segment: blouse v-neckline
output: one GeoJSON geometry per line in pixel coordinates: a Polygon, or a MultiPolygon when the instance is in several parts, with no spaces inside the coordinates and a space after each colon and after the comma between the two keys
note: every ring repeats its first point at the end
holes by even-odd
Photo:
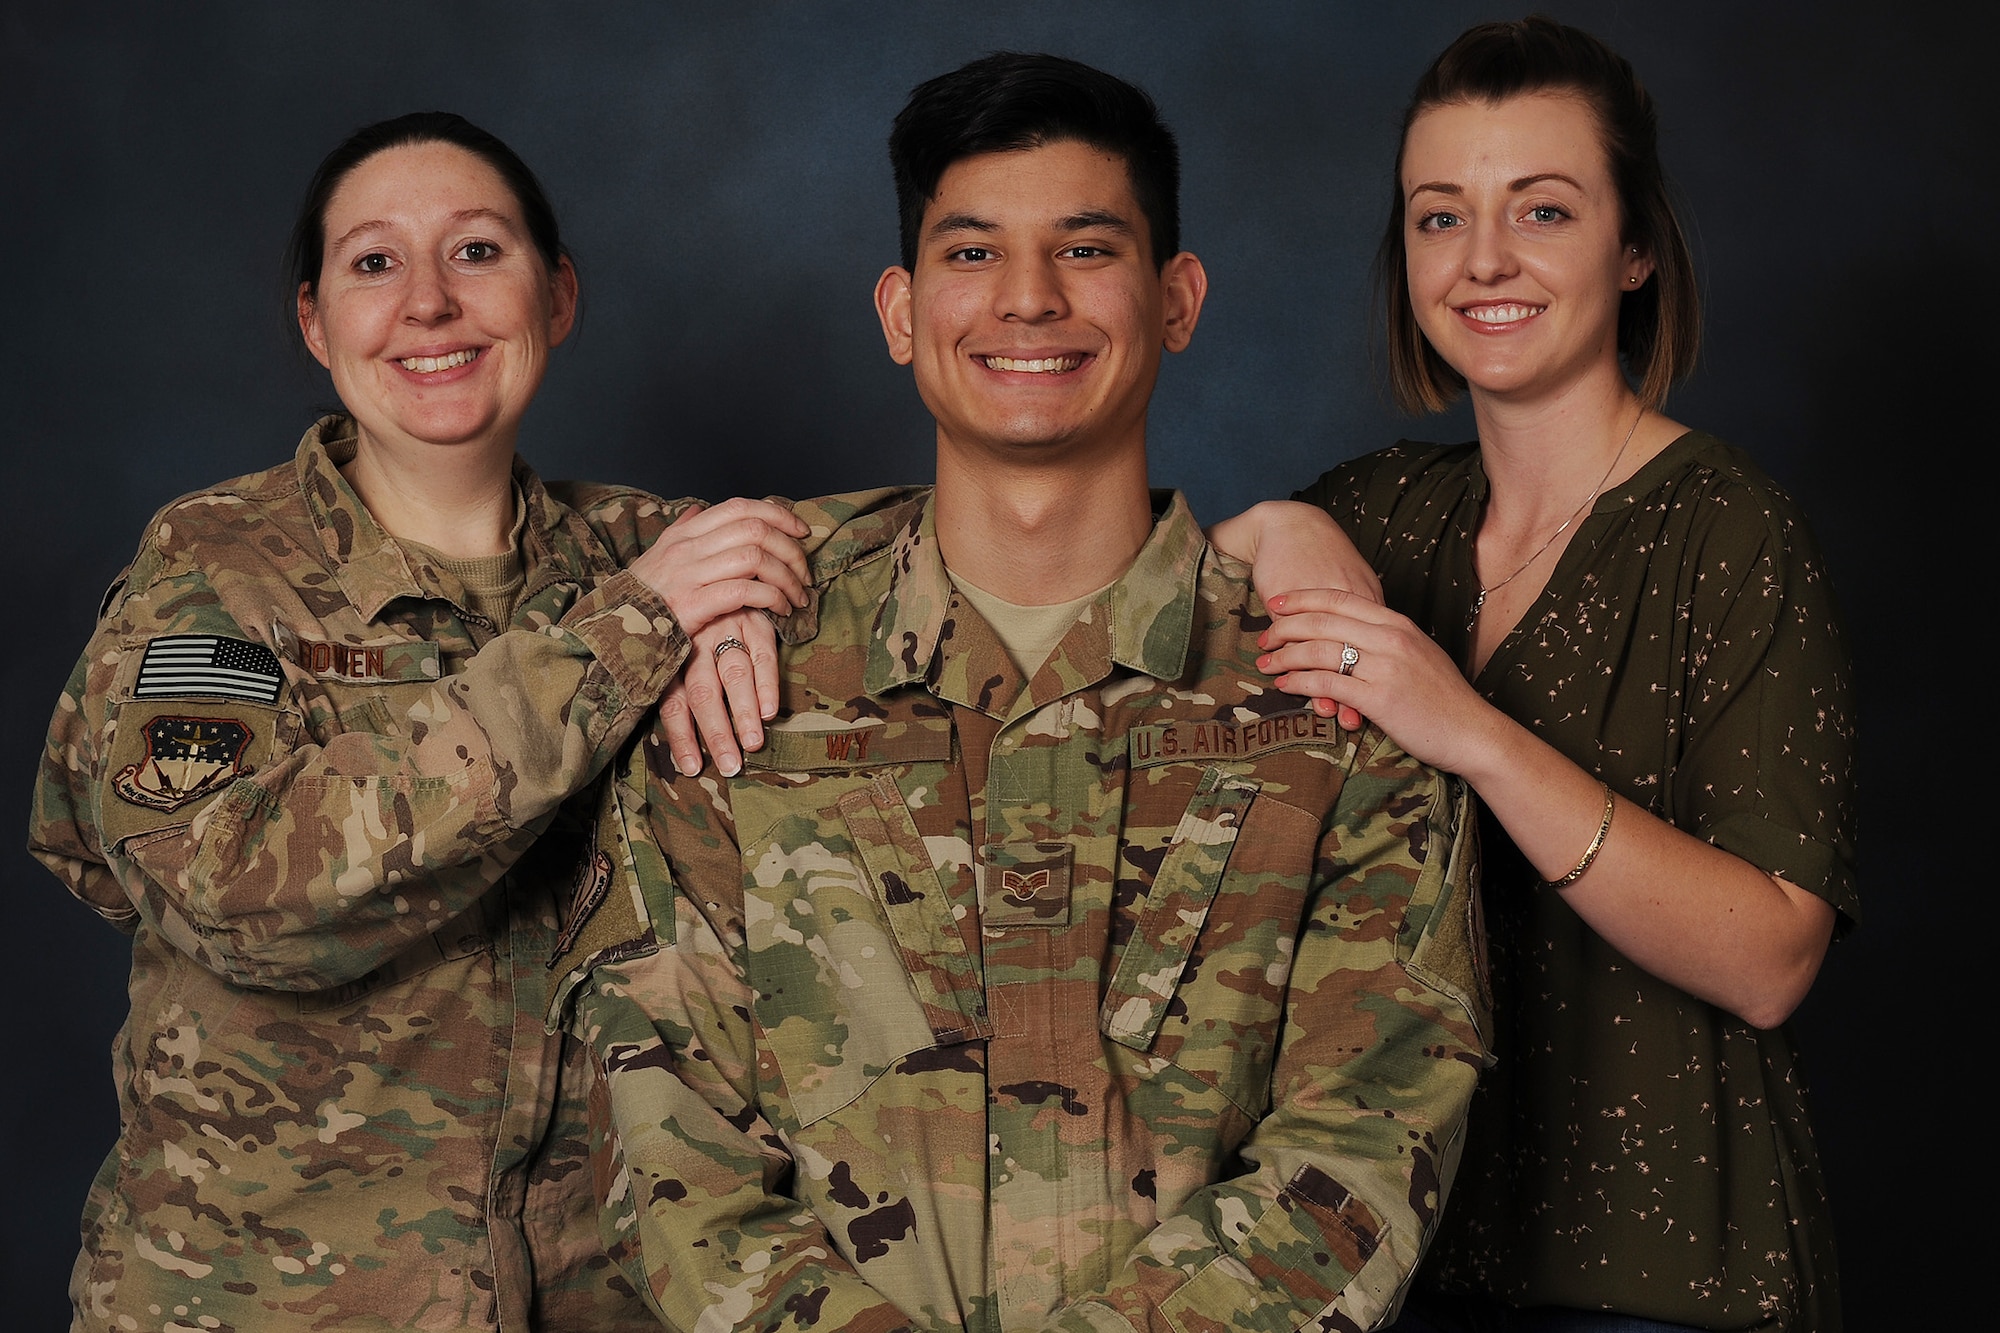
{"type": "MultiPolygon", "coordinates": [[[[1563,589],[1574,589],[1578,569],[1596,553],[1598,517],[1625,509],[1681,467],[1683,456],[1697,448],[1698,430],[1684,430],[1622,483],[1604,489],[1579,521],[1542,586],[1495,645],[1491,654],[1468,679],[1481,694],[1490,693],[1488,677],[1518,643],[1526,630],[1541,623],[1550,609],[1546,604],[1563,589]]],[[[1468,476],[1469,522],[1460,527],[1462,576],[1453,582],[1462,595],[1458,623],[1466,624],[1480,585],[1476,565],[1476,540],[1491,489],[1480,450],[1475,443],[1468,476]]],[[[1478,626],[1472,623],[1464,630],[1456,657],[1462,666],[1470,664],[1478,626]]]]}

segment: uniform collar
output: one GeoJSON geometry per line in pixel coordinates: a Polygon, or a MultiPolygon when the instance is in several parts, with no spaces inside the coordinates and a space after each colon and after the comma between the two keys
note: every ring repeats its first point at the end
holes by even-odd
{"type": "MultiPolygon", "coordinates": [[[[1154,492],[1156,519],[1149,537],[1125,574],[1102,593],[1036,676],[1037,689],[1054,671],[1070,689],[1088,687],[1108,674],[1112,663],[1157,679],[1176,679],[1185,665],[1194,621],[1197,578],[1207,543],[1179,492],[1154,492]]],[[[933,495],[891,544],[891,586],[880,607],[869,646],[863,687],[873,696],[915,682],[935,682],[940,694],[955,701],[987,708],[985,681],[1013,673],[983,622],[959,628],[958,617],[978,618],[956,594],[938,550],[933,495]]]]}
{"type": "MultiPolygon", "coordinates": [[[[386,606],[399,597],[462,599],[463,589],[429,561],[413,560],[408,551],[378,524],[338,469],[356,454],[356,425],[351,418],[337,414],[321,418],[302,437],[295,460],[303,497],[343,593],[362,616],[374,621],[386,606]]],[[[568,511],[552,498],[531,468],[517,454],[513,463],[513,477],[525,515],[521,538],[525,584],[522,596],[524,602],[548,582],[548,575],[563,575],[578,562],[556,558],[556,548],[574,545],[578,536],[566,520],[568,511]]],[[[617,568],[609,556],[594,549],[587,554],[601,555],[605,573],[617,568]]]]}

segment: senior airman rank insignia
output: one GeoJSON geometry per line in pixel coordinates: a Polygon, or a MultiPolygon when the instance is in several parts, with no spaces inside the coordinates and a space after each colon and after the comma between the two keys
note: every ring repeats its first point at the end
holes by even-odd
{"type": "Polygon", "coordinates": [[[144,729],[145,758],[116,772],[112,786],[126,802],[157,810],[171,810],[214,791],[234,780],[243,769],[242,761],[252,736],[247,725],[228,718],[174,716],[155,717],[144,729]]]}
{"type": "Polygon", "coordinates": [[[1059,927],[1068,924],[1072,873],[1072,846],[1058,841],[990,845],[984,850],[985,871],[982,924],[996,928],[1030,926],[1059,927]]]}

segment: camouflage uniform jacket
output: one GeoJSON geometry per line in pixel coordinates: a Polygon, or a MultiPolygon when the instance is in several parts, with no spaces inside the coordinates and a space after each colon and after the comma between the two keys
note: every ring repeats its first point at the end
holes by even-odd
{"type": "Polygon", "coordinates": [[[591,1108],[609,1248],[677,1329],[1275,1330],[1368,1328],[1392,1307],[1434,1227],[1486,1046],[1472,827],[1464,788],[1398,751],[1377,729],[1347,734],[1272,689],[1254,665],[1264,614],[1242,567],[1215,556],[1176,496],[1128,572],[1084,613],[1030,682],[1022,680],[988,625],[953,590],[937,551],[931,506],[924,495],[862,521],[880,539],[829,543],[815,556],[822,583],[816,636],[785,653],[783,711],[739,778],[678,778],[654,735],[619,772],[599,825],[599,904],[562,962],[557,1004],[605,1071],[591,1108]]]}
{"type": "Polygon", "coordinates": [[[668,517],[659,501],[635,491],[577,487],[572,510],[517,462],[525,584],[510,628],[463,611],[456,579],[385,535],[335,468],[353,450],[352,424],[328,417],[306,434],[294,462],[178,500],[155,518],[58,703],[35,796],[30,846],[76,895],[132,938],[130,1013],[114,1049],[123,1134],[92,1185],[72,1292],[79,1328],[520,1328],[624,1326],[647,1315],[601,1252],[587,1180],[581,1052],[545,1035],[546,964],[579,842],[547,831],[562,801],[592,780],[660,696],[686,645],[665,604],[619,566],[668,517]]]}

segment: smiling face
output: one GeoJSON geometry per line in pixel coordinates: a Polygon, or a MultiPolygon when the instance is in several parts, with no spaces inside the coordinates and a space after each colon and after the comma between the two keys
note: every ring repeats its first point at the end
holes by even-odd
{"type": "Polygon", "coordinates": [[[1583,100],[1560,93],[1535,93],[1497,102],[1451,103],[1428,108],[1413,121],[1405,142],[1399,179],[1404,194],[1408,291],[1417,323],[1433,348],[1466,380],[1474,396],[1523,401],[1560,394],[1596,377],[1618,377],[1617,328],[1621,296],[1647,281],[1651,259],[1625,241],[1620,205],[1593,112],[1583,100]]]}
{"type": "Polygon", "coordinates": [[[1191,338],[1206,284],[1199,261],[1183,252],[1156,269],[1148,248],[1147,227],[1122,159],[1077,141],[1057,141],[1040,147],[966,157],[945,170],[923,216],[914,270],[889,269],[877,285],[877,306],[892,358],[914,368],[919,392],[937,421],[939,448],[969,458],[984,454],[1014,461],[1102,456],[1104,451],[1143,450],[1145,417],[1163,349],[1180,351],[1191,338]]]}
{"type": "Polygon", "coordinates": [[[358,422],[364,446],[471,445],[511,450],[518,425],[542,378],[550,348],[565,338],[574,319],[577,283],[566,258],[552,275],[521,220],[519,202],[501,176],[480,157],[454,144],[427,142],[384,149],[354,167],[331,195],[323,220],[326,243],[317,289],[300,287],[299,323],[310,351],[331,373],[337,393],[358,422]]]}

